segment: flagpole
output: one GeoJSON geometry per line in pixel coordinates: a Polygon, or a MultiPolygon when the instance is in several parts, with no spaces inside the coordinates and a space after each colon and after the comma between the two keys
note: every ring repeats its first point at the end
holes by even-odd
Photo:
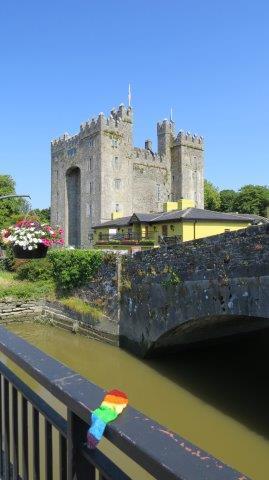
{"type": "Polygon", "coordinates": [[[128,91],[128,105],[130,109],[131,106],[131,86],[129,82],[128,91]]]}

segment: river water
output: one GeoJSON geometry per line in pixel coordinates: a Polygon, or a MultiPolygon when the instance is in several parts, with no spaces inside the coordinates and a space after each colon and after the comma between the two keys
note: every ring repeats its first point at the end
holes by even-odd
{"type": "Polygon", "coordinates": [[[168,357],[149,360],[141,360],[118,348],[63,331],[53,327],[36,323],[12,324],[9,329],[105,389],[118,388],[126,392],[132,405],[157,421],[166,426],[255,480],[266,480],[269,476],[269,429],[268,412],[269,398],[268,375],[269,355],[268,350],[269,332],[260,332],[241,339],[235,342],[193,350],[168,357]]]}

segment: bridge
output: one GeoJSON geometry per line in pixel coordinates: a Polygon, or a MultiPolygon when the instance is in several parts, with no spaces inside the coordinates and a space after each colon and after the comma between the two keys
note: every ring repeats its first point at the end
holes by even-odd
{"type": "Polygon", "coordinates": [[[149,356],[164,351],[170,351],[203,342],[209,342],[269,327],[269,224],[253,226],[240,230],[168,247],[135,254],[133,258],[125,261],[122,272],[122,287],[120,321],[120,341],[122,346],[141,356],[149,356]]]}

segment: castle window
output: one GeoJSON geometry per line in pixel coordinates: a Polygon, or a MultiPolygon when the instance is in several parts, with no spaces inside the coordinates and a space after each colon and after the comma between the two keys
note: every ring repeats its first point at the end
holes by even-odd
{"type": "Polygon", "coordinates": [[[67,155],[70,157],[74,156],[76,153],[76,148],[71,148],[67,150],[67,155]]]}
{"type": "Polygon", "coordinates": [[[119,204],[116,204],[115,209],[116,212],[119,212],[120,211],[120,207],[119,204]]]}
{"type": "Polygon", "coordinates": [[[157,201],[160,201],[160,186],[161,185],[157,184],[157,201]]]}
{"type": "Polygon", "coordinates": [[[112,140],[112,145],[115,149],[116,148],[118,147],[118,139],[114,138],[110,139],[112,140]]]}
{"type": "Polygon", "coordinates": [[[92,167],[92,159],[90,156],[89,163],[89,168],[91,171],[92,167]]]}
{"type": "Polygon", "coordinates": [[[92,184],[90,181],[89,189],[90,195],[92,192],[92,184]]]}
{"type": "Polygon", "coordinates": [[[113,157],[112,163],[114,168],[117,169],[119,168],[119,157],[115,156],[116,157],[113,157]]]}
{"type": "Polygon", "coordinates": [[[114,181],[115,189],[118,190],[121,188],[121,179],[115,179],[114,181]]]}
{"type": "Polygon", "coordinates": [[[94,143],[94,139],[93,138],[89,140],[89,147],[93,147],[95,142],[94,143]]]}

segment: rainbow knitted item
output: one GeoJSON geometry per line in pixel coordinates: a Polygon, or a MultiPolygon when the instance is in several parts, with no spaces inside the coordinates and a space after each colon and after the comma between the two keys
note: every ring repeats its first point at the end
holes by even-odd
{"type": "Polygon", "coordinates": [[[102,437],[107,423],[108,423],[116,419],[118,416],[128,404],[128,397],[122,392],[118,390],[109,390],[105,396],[100,406],[91,413],[91,425],[87,433],[87,444],[88,448],[93,449],[96,447],[102,437]]]}

